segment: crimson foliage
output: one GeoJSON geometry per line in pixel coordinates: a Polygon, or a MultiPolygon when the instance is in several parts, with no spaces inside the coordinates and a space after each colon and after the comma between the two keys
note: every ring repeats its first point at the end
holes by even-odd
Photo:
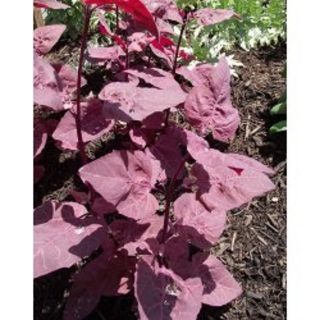
{"type": "MultiPolygon", "coordinates": [[[[64,113],[61,120],[34,120],[34,158],[36,163],[50,135],[61,149],[81,150],[84,145],[110,132],[129,137],[130,143],[93,161],[86,161],[79,170],[79,175],[88,191],[69,190],[75,202],[46,202],[34,210],[34,276],[38,277],[62,268],[71,266],[100,248],[100,253],[76,274],[65,310],[64,318],[70,320],[83,318],[92,312],[102,296],[115,296],[132,292],[136,298],[140,318],[149,320],[196,319],[202,304],[221,307],[241,295],[241,287],[220,261],[208,252],[223,233],[227,212],[273,189],[274,185],[268,176],[273,171],[255,160],[242,155],[222,153],[210,147],[205,137],[211,134],[215,140],[226,142],[233,140],[240,122],[239,112],[232,105],[230,93],[230,73],[227,61],[223,56],[216,65],[205,63],[190,69],[185,63],[186,57],[172,37],[172,23],[181,27],[181,35],[190,20],[195,19],[199,25],[209,25],[238,16],[230,10],[201,9],[191,14],[178,9],[174,1],[168,0],[83,0],[88,15],[97,9],[101,34],[112,39],[113,45],[102,48],[88,48],[86,54],[87,60],[107,68],[113,76],[97,96],[90,94],[77,105],[74,93],[80,102],[80,87],[87,83],[71,66],[51,63],[44,57],[52,48],[66,29],[63,25],[45,26],[34,30],[34,101],[40,108],[48,108],[57,113],[64,113]],[[116,8],[125,11],[118,18],[117,28],[111,30],[102,11],[116,8]],[[184,117],[184,125],[174,118],[184,117]]],[[[64,10],[65,6],[56,1],[36,0],[35,6],[64,10]]],[[[45,167],[35,164],[35,183],[45,174],[45,167]]]]}

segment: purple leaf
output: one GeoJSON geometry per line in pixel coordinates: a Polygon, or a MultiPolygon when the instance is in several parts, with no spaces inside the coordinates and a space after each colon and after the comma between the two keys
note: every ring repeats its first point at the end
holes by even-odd
{"type": "Polygon", "coordinates": [[[65,31],[66,27],[65,25],[47,25],[49,26],[44,26],[36,28],[34,31],[34,51],[40,55],[47,54],[58,41],[64,31],[65,31]]]}
{"type": "Polygon", "coordinates": [[[67,5],[57,1],[53,0],[34,0],[33,2],[35,7],[40,8],[58,9],[64,9],[69,8],[71,7],[67,5]]]}
{"type": "Polygon", "coordinates": [[[193,227],[186,231],[189,239],[193,245],[202,248],[207,245],[207,243],[203,243],[202,238],[198,235],[202,235],[206,240],[212,244],[216,242],[221,235],[224,229],[226,220],[226,212],[222,209],[217,209],[208,211],[202,203],[196,200],[195,194],[191,193],[186,193],[179,197],[174,203],[174,212],[175,216],[179,221],[176,223],[183,225],[187,227],[193,227]],[[192,232],[194,230],[197,232],[192,232]]]}
{"type": "Polygon", "coordinates": [[[105,47],[94,47],[88,48],[88,55],[87,60],[91,62],[96,63],[110,61],[114,60],[116,61],[118,60],[120,56],[124,56],[126,55],[122,48],[120,46],[116,45],[115,46],[105,47]]]}
{"type": "Polygon", "coordinates": [[[155,68],[148,68],[140,70],[134,69],[128,69],[123,72],[130,74],[139,78],[143,80],[147,83],[159,89],[173,89],[173,88],[179,92],[180,91],[184,93],[181,88],[179,83],[175,80],[172,74],[168,72],[161,69],[155,68]]]}
{"type": "Polygon", "coordinates": [[[87,212],[86,208],[79,204],[72,202],[59,203],[50,201],[35,209],[34,214],[34,277],[38,277],[64,267],[69,267],[91,253],[101,244],[105,236],[105,232],[98,219],[91,217],[87,218],[83,217],[87,212]]]}
{"type": "Polygon", "coordinates": [[[240,123],[238,111],[232,107],[230,95],[230,71],[226,59],[222,57],[216,67],[209,67],[205,65],[198,69],[194,72],[195,77],[194,81],[197,85],[192,89],[186,99],[185,106],[185,113],[190,123],[199,129],[202,134],[205,134],[207,129],[211,129],[215,139],[226,142],[230,140],[234,137],[236,130],[240,123]],[[200,73],[201,69],[205,72],[200,73]]]}
{"type": "Polygon", "coordinates": [[[34,168],[34,184],[36,184],[43,176],[45,171],[45,167],[41,165],[35,165],[34,168]]]}
{"type": "Polygon", "coordinates": [[[77,290],[74,283],[74,285],[71,289],[70,293],[67,300],[63,315],[63,320],[81,320],[92,313],[100,301],[100,296],[94,295],[89,291],[81,288],[77,290]]]}
{"type": "Polygon", "coordinates": [[[63,110],[63,104],[61,90],[59,81],[57,73],[51,65],[43,59],[36,54],[34,54],[34,103],[54,109],[55,111],[59,111],[63,110]]]}
{"type": "MultiPolygon", "coordinates": [[[[99,99],[91,98],[86,102],[82,102],[81,105],[82,134],[83,142],[86,143],[91,141],[110,131],[114,125],[114,121],[109,119],[106,111],[99,99]]],[[[78,140],[76,123],[75,116],[76,110],[76,106],[71,109],[64,115],[53,134],[53,138],[61,143],[61,147],[65,149],[76,150],[78,149],[78,140]]]]}
{"type": "Polygon", "coordinates": [[[171,271],[163,267],[161,268],[156,265],[151,264],[150,258],[144,257],[138,262],[135,277],[135,294],[138,304],[139,315],[141,320],[151,320],[149,319],[166,320],[177,319],[192,320],[196,319],[201,307],[201,299],[203,288],[200,278],[194,278],[183,280],[171,271]]]}
{"type": "MultiPolygon", "coordinates": [[[[181,163],[183,160],[183,156],[179,147],[181,139],[180,135],[176,134],[181,132],[175,128],[168,128],[165,133],[161,135],[155,144],[149,148],[150,151],[156,160],[160,161],[160,166],[162,170],[165,170],[166,176],[170,178],[174,178],[173,177],[179,168],[181,163]]],[[[182,179],[184,174],[184,170],[180,170],[180,172],[177,177],[178,179],[182,179]]]]}
{"type": "Polygon", "coordinates": [[[150,44],[150,49],[152,50],[153,54],[157,56],[159,58],[165,60],[166,63],[169,68],[172,69],[173,65],[174,57],[174,52],[175,52],[173,48],[167,48],[160,43],[159,41],[155,40],[150,44]]]}
{"type": "Polygon", "coordinates": [[[144,88],[135,87],[135,86],[129,83],[114,82],[105,86],[99,94],[99,98],[104,101],[105,108],[109,108],[109,116],[121,121],[128,122],[132,120],[136,120],[140,121],[144,119],[155,112],[162,111],[166,109],[173,108],[177,106],[185,101],[186,95],[183,91],[177,92],[176,90],[169,88],[164,89],[144,88]]]}
{"type": "Polygon", "coordinates": [[[74,276],[74,283],[70,292],[64,313],[64,319],[71,320],[82,319],[91,313],[99,302],[101,296],[116,296],[120,294],[125,294],[132,290],[133,282],[133,274],[135,263],[136,262],[134,257],[130,257],[123,251],[117,251],[109,245],[111,251],[105,251],[99,256],[89,263],[78,273],[74,276]]]}
{"type": "Polygon", "coordinates": [[[113,239],[117,242],[119,248],[123,248],[126,249],[129,255],[133,256],[137,254],[138,247],[141,250],[146,249],[150,251],[147,239],[156,239],[163,227],[163,217],[158,216],[157,214],[153,214],[153,215],[147,218],[141,219],[137,222],[133,219],[123,220],[117,220],[110,224],[110,228],[113,239]]]}
{"type": "MultiPolygon", "coordinates": [[[[68,100],[69,96],[77,89],[77,71],[75,70],[70,66],[66,64],[52,64],[53,68],[55,69],[58,74],[59,78],[59,80],[61,83],[62,91],[64,98],[64,100],[68,100]]],[[[86,85],[87,81],[82,77],[81,78],[81,87],[85,85],[86,85]]]]}
{"type": "Polygon", "coordinates": [[[197,253],[193,258],[193,264],[196,265],[201,261],[201,264],[199,268],[201,280],[204,288],[203,293],[202,299],[202,303],[217,307],[227,304],[239,296],[243,292],[240,286],[222,263],[218,259],[211,255],[202,263],[204,257],[202,253],[197,253]]]}
{"type": "Polygon", "coordinates": [[[40,154],[44,148],[47,140],[48,134],[47,134],[45,126],[40,122],[39,122],[35,124],[34,129],[34,158],[40,154]]]}
{"type": "Polygon", "coordinates": [[[142,52],[150,43],[152,41],[156,38],[155,37],[151,37],[142,32],[135,32],[130,36],[128,38],[129,43],[128,50],[130,52],[142,52]]]}
{"type": "Polygon", "coordinates": [[[273,189],[275,186],[265,173],[271,173],[273,171],[251,159],[243,162],[244,156],[238,158],[233,155],[224,154],[216,150],[211,149],[207,154],[207,158],[203,157],[199,158],[201,164],[195,164],[192,169],[192,173],[197,179],[198,193],[202,200],[210,209],[219,208],[230,210],[250,201],[256,196],[260,196],[273,189]]]}
{"type": "Polygon", "coordinates": [[[198,10],[193,13],[194,16],[197,20],[198,25],[203,26],[207,26],[219,23],[228,19],[233,18],[242,19],[232,10],[218,9],[208,8],[204,8],[198,10]]]}
{"type": "Polygon", "coordinates": [[[158,37],[158,30],[154,20],[150,12],[143,3],[142,1],[138,0],[83,0],[87,6],[91,4],[101,5],[114,4],[119,6],[123,10],[132,15],[135,21],[144,27],[151,32],[154,36],[158,37]]]}
{"type": "Polygon", "coordinates": [[[142,0],[143,2],[149,10],[151,12],[158,18],[160,18],[169,20],[181,23],[183,22],[181,16],[179,12],[179,9],[176,4],[175,1],[169,0],[142,0]]]}
{"type": "Polygon", "coordinates": [[[84,166],[79,171],[80,177],[85,182],[89,182],[98,193],[109,203],[115,206],[121,214],[134,219],[140,219],[152,215],[158,209],[158,203],[154,196],[149,193],[152,187],[151,183],[152,171],[151,160],[141,151],[137,151],[131,152],[122,150],[120,151],[115,151],[84,166]]]}

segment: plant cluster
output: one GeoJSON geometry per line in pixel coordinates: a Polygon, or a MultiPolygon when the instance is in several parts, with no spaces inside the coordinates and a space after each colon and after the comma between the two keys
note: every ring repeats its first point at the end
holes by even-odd
{"type": "MultiPolygon", "coordinates": [[[[141,319],[196,319],[202,305],[220,306],[228,303],[241,294],[241,287],[221,262],[210,253],[210,249],[224,231],[227,211],[236,208],[273,189],[274,185],[268,176],[274,172],[264,165],[246,156],[232,153],[226,154],[210,147],[205,137],[211,134],[217,141],[231,142],[241,121],[238,112],[232,105],[230,91],[230,71],[225,57],[220,58],[217,64],[205,63],[187,68],[193,58],[180,48],[189,20],[205,26],[213,25],[237,16],[232,10],[217,10],[208,8],[191,11],[177,6],[173,0],[82,0],[84,11],[84,22],[78,70],[74,70],[68,65],[49,62],[45,57],[67,28],[62,24],[54,24],[34,29],[34,103],[40,108],[63,114],[61,120],[34,118],[34,166],[35,182],[40,181],[47,170],[37,162],[50,135],[56,142],[56,146],[63,150],[78,150],[83,164],[78,171],[84,190],[69,190],[75,201],[47,201],[34,210],[34,277],[40,277],[61,268],[70,267],[95,252],[95,256],[76,274],[64,312],[64,318],[70,320],[84,318],[94,310],[101,296],[115,296],[134,292],[141,319]],[[109,70],[110,78],[96,97],[93,93],[81,98],[81,88],[87,84],[82,75],[84,59],[109,70]],[[87,157],[86,144],[110,132],[128,137],[128,143],[92,161],[87,157]],[[112,46],[86,48],[90,19],[93,14],[98,16],[100,33],[112,40],[112,46]],[[105,16],[114,13],[115,25],[112,29],[105,16]],[[180,27],[180,36],[175,40],[173,29],[176,25],[180,27]],[[183,117],[183,123],[174,121],[175,117],[183,117]]],[[[55,9],[65,9],[66,5],[54,0],[34,0],[34,6],[55,9]]]]}
{"type": "Polygon", "coordinates": [[[206,8],[223,9],[231,9],[238,13],[242,21],[225,21],[218,25],[203,26],[195,24],[191,24],[189,28],[190,36],[189,46],[198,61],[202,61],[215,60],[224,50],[229,50],[236,44],[245,50],[249,50],[258,46],[269,45],[273,43],[275,44],[280,40],[286,38],[285,28],[286,14],[285,16],[286,5],[284,0],[270,0],[268,1],[262,0],[193,0],[189,1],[183,0],[178,0],[179,5],[187,4],[194,9],[206,8]]]}

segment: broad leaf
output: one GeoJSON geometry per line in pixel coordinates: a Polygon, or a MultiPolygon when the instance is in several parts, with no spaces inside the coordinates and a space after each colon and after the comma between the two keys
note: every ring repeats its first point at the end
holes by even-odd
{"type": "Polygon", "coordinates": [[[237,156],[220,153],[219,151],[211,149],[207,154],[206,158],[203,157],[199,158],[201,164],[195,164],[192,169],[192,174],[197,178],[198,194],[210,210],[211,209],[218,208],[230,210],[250,201],[257,196],[261,196],[275,187],[266,174],[271,174],[272,170],[252,159],[248,160],[245,156],[237,156]]]}
{"type": "Polygon", "coordinates": [[[243,292],[240,286],[222,263],[216,258],[212,255],[209,255],[205,261],[202,253],[197,253],[193,258],[193,264],[199,266],[199,271],[203,286],[204,287],[202,299],[202,303],[217,307],[227,304],[239,296],[243,292]],[[198,264],[200,261],[201,265],[198,264]]]}
{"type": "Polygon", "coordinates": [[[219,209],[208,211],[201,202],[197,201],[194,193],[185,193],[174,202],[174,216],[178,219],[177,224],[192,228],[186,230],[188,237],[192,244],[203,249],[207,244],[207,242],[214,244],[221,235],[224,229],[226,221],[226,211],[219,209]],[[208,241],[204,244],[200,235],[202,235],[208,241]]]}
{"type": "Polygon", "coordinates": [[[34,54],[34,103],[54,109],[55,111],[59,111],[63,110],[63,99],[61,91],[61,85],[58,79],[58,74],[50,64],[36,54],[34,54]]]}
{"type": "Polygon", "coordinates": [[[128,48],[128,52],[143,52],[145,49],[150,43],[152,41],[155,39],[153,36],[147,36],[145,33],[141,32],[135,32],[130,36],[128,38],[129,44],[128,48]]]}
{"type": "Polygon", "coordinates": [[[158,18],[157,20],[158,22],[159,18],[165,19],[181,23],[183,22],[181,16],[179,12],[179,9],[175,2],[177,1],[167,0],[142,0],[143,2],[150,11],[151,12],[158,18]]]}
{"type": "Polygon", "coordinates": [[[64,313],[64,319],[71,320],[82,319],[91,313],[99,302],[101,296],[116,296],[120,294],[125,294],[132,290],[133,282],[133,274],[135,263],[135,258],[129,256],[123,251],[116,252],[115,249],[110,246],[110,251],[105,251],[82,269],[74,278],[74,283],[71,289],[70,293],[64,313]]]}
{"type": "Polygon", "coordinates": [[[229,19],[232,18],[242,19],[235,12],[231,10],[219,9],[208,8],[204,8],[198,10],[193,13],[193,16],[197,19],[197,23],[201,26],[207,26],[216,24],[229,19]]]}
{"type": "Polygon", "coordinates": [[[151,183],[152,171],[151,160],[141,151],[132,152],[121,150],[123,151],[115,151],[84,166],[79,171],[80,177],[85,182],[89,182],[98,193],[109,203],[115,206],[120,213],[134,219],[140,219],[152,215],[158,209],[158,203],[154,196],[149,193],[152,187],[151,183]]]}
{"type": "Polygon", "coordinates": [[[193,81],[196,85],[191,91],[187,97],[185,104],[185,113],[190,123],[199,129],[202,134],[205,134],[207,129],[211,129],[215,139],[226,142],[230,140],[234,137],[236,130],[240,123],[240,120],[238,112],[231,104],[230,89],[230,71],[226,60],[223,56],[215,67],[204,65],[193,72],[194,77],[193,81]]]}
{"type": "Polygon", "coordinates": [[[53,201],[45,202],[42,206],[35,209],[34,214],[34,277],[38,277],[54,271],[61,268],[69,267],[94,251],[102,242],[105,236],[105,230],[101,227],[101,223],[97,218],[84,216],[87,212],[86,208],[79,204],[72,202],[58,203],[53,201]]]}
{"type": "Polygon", "coordinates": [[[69,8],[71,7],[67,5],[57,1],[53,0],[34,0],[33,2],[35,7],[40,8],[58,9],[64,9],[69,8]]]}
{"type": "Polygon", "coordinates": [[[156,239],[163,227],[164,219],[157,214],[153,214],[152,216],[142,219],[137,222],[133,219],[123,220],[117,220],[110,224],[110,228],[112,237],[117,243],[118,247],[126,249],[129,255],[133,256],[137,254],[137,249],[141,250],[145,249],[149,250],[149,246],[147,242],[148,239],[156,239]]]}
{"type": "Polygon", "coordinates": [[[203,290],[203,286],[199,278],[192,278],[183,280],[171,271],[163,267],[161,268],[156,265],[152,265],[150,259],[146,258],[141,258],[137,265],[137,270],[135,276],[135,294],[138,304],[139,315],[141,320],[151,320],[149,319],[166,320],[177,319],[192,320],[196,319],[201,307],[201,298],[203,290]]]}
{"type": "MultiPolygon", "coordinates": [[[[91,141],[110,131],[113,126],[114,121],[109,119],[105,109],[99,99],[89,98],[89,100],[81,103],[81,113],[82,127],[81,125],[83,142],[86,143],[91,141]]],[[[65,149],[76,150],[78,149],[78,140],[76,123],[75,116],[76,110],[76,106],[71,109],[64,115],[53,134],[54,139],[60,142],[60,146],[65,149]]]]}
{"type": "Polygon", "coordinates": [[[64,31],[65,31],[66,27],[65,25],[61,25],[55,24],[57,25],[51,25],[39,27],[34,30],[34,40],[33,38],[35,52],[42,55],[48,53],[52,48],[58,41],[64,31]]]}
{"type": "Polygon", "coordinates": [[[128,69],[123,72],[130,74],[139,78],[143,80],[147,83],[159,89],[174,89],[178,91],[176,92],[182,91],[182,90],[179,83],[175,80],[172,74],[168,72],[161,69],[155,68],[146,68],[141,70],[133,69],[128,69]]]}
{"type": "Polygon", "coordinates": [[[138,0],[81,0],[87,5],[94,4],[101,5],[114,4],[119,6],[123,10],[131,14],[136,22],[143,26],[148,30],[154,35],[158,38],[158,30],[154,20],[150,12],[143,3],[142,1],[138,0]]]}
{"type": "MultiPolygon", "coordinates": [[[[69,102],[71,94],[76,91],[77,87],[77,71],[75,70],[70,66],[66,64],[52,64],[53,68],[55,69],[58,74],[59,80],[61,84],[61,89],[63,96],[65,105],[66,104],[69,102]]],[[[81,87],[87,84],[87,82],[85,78],[81,77],[81,87]]],[[[66,106],[63,107],[67,110],[66,106]]]]}
{"type": "MultiPolygon", "coordinates": [[[[175,133],[180,132],[174,128],[168,128],[165,133],[161,135],[154,145],[149,148],[150,151],[156,160],[160,161],[160,165],[161,169],[165,171],[167,177],[173,178],[180,166],[183,160],[183,156],[181,150],[179,146],[181,140],[180,136],[175,133]]],[[[182,179],[185,171],[181,169],[177,177],[178,179],[182,179]]]]}
{"type": "Polygon", "coordinates": [[[109,111],[109,116],[121,121],[128,122],[135,120],[141,121],[153,113],[176,107],[177,106],[185,101],[186,95],[183,91],[177,91],[173,88],[158,89],[150,88],[139,88],[130,83],[113,82],[105,86],[99,94],[99,98],[105,101],[104,104],[109,111]]]}
{"type": "Polygon", "coordinates": [[[117,45],[113,46],[107,47],[94,47],[88,48],[88,55],[87,60],[93,63],[99,63],[109,61],[116,61],[118,60],[120,56],[125,56],[125,53],[121,47],[117,45]]]}

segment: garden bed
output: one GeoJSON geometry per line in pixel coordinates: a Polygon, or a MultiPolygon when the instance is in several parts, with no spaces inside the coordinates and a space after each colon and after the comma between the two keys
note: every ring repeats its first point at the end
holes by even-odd
{"type": "MultiPolygon", "coordinates": [[[[276,172],[272,179],[277,188],[267,195],[228,213],[228,222],[223,234],[214,248],[214,253],[226,266],[243,288],[243,294],[229,305],[219,308],[203,307],[197,319],[227,319],[231,320],[244,319],[286,319],[286,137],[285,133],[270,136],[267,129],[279,119],[269,116],[270,108],[276,103],[285,88],[285,82],[282,73],[286,60],[286,44],[275,45],[248,52],[236,49],[232,52],[245,66],[236,69],[239,78],[233,78],[232,89],[233,105],[240,111],[241,123],[234,141],[229,145],[208,140],[212,146],[221,150],[247,155],[273,168],[276,172]]],[[[79,155],[74,152],[63,152],[56,148],[53,140],[49,140],[38,163],[46,167],[46,176],[34,187],[34,206],[37,207],[47,200],[68,200],[68,190],[72,188],[81,189],[81,184],[76,172],[81,166],[79,155]]],[[[34,319],[61,319],[68,292],[72,284],[72,276],[80,266],[60,270],[34,280],[34,319]]],[[[87,319],[138,319],[133,296],[125,296],[120,298],[103,298],[95,311],[87,319]]],[[[90,157],[94,159],[126,143],[126,137],[119,137],[112,135],[107,135],[89,145],[90,157]]],[[[68,47],[62,47],[50,57],[68,63],[78,53],[68,47]]],[[[87,77],[88,82],[96,81],[94,75],[87,77]]],[[[101,73],[99,77],[105,77],[101,73]]]]}

